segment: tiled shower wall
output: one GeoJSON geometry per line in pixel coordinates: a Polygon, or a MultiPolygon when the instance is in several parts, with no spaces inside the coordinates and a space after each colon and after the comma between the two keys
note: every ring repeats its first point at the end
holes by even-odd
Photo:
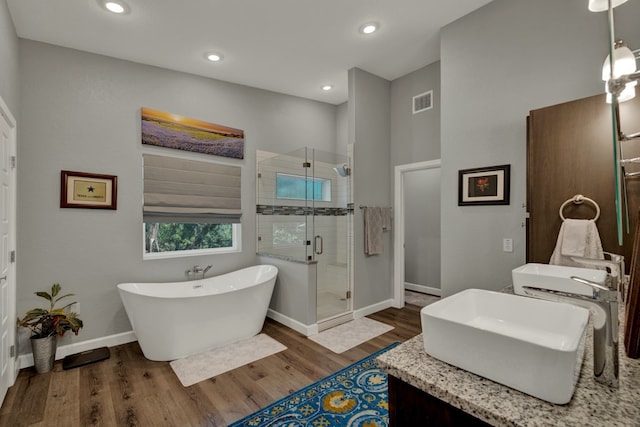
{"type": "Polygon", "coordinates": [[[348,223],[351,218],[348,207],[350,177],[341,177],[332,169],[338,165],[318,161],[312,162],[314,167],[308,170],[308,176],[331,180],[331,202],[306,202],[301,200],[275,199],[275,180],[276,172],[304,176],[305,170],[302,165],[304,159],[297,155],[277,155],[259,150],[257,156],[258,167],[257,186],[257,207],[258,252],[304,261],[310,255],[318,264],[318,291],[330,291],[344,293],[348,286],[349,228],[348,223]],[[298,234],[299,240],[291,244],[283,244],[278,238],[277,229],[286,230],[287,234],[298,234]],[[323,254],[313,254],[313,242],[316,235],[323,236],[323,254]],[[312,245],[304,246],[304,239],[310,240],[312,245]],[[309,214],[315,210],[316,215],[309,214]]]}
{"type": "MultiPolygon", "coordinates": [[[[349,200],[349,177],[339,177],[333,169],[336,165],[327,163],[315,162],[314,167],[308,170],[308,176],[319,178],[331,180],[331,202],[320,201],[306,202],[302,200],[282,199],[275,199],[275,180],[276,172],[304,176],[305,170],[302,165],[304,159],[296,156],[278,155],[262,151],[257,151],[258,169],[257,184],[258,226],[258,251],[297,258],[305,260],[303,243],[289,247],[274,239],[274,227],[281,226],[291,233],[308,228],[307,239],[312,240],[314,235],[321,235],[324,240],[324,254],[334,262],[338,260],[346,261],[347,256],[346,225],[340,225],[348,214],[347,204],[349,200]],[[317,215],[310,215],[314,210],[317,215]],[[313,227],[315,222],[315,234],[313,227]]],[[[301,241],[304,236],[300,233],[301,241]]],[[[310,248],[308,255],[312,255],[310,248]]]]}

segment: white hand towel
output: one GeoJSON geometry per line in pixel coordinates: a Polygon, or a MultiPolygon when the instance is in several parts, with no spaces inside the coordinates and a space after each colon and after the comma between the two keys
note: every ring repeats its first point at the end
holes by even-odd
{"type": "Polygon", "coordinates": [[[565,219],[561,227],[562,231],[561,254],[565,256],[570,256],[585,257],[589,230],[589,224],[594,222],[591,220],[587,220],[565,219]]]}
{"type": "Polygon", "coordinates": [[[594,220],[585,220],[565,219],[562,224],[558,236],[555,248],[549,262],[549,264],[582,267],[587,267],[574,261],[569,257],[575,256],[593,259],[604,259],[604,255],[598,230],[594,220]]]}

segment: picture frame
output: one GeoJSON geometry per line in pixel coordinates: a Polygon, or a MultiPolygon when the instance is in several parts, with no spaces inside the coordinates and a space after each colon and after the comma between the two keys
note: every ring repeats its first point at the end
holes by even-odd
{"type": "Polygon", "coordinates": [[[243,159],[244,155],[245,136],[243,130],[234,128],[176,114],[157,110],[145,107],[141,107],[141,138],[142,144],[232,158],[243,159]]]}
{"type": "Polygon", "coordinates": [[[497,165],[499,166],[484,167],[471,169],[459,170],[458,201],[458,206],[487,205],[508,205],[510,202],[510,165],[497,165]]]}
{"type": "Polygon", "coordinates": [[[66,208],[105,209],[117,210],[117,177],[118,176],[61,170],[61,189],[60,208],[66,208]]]}

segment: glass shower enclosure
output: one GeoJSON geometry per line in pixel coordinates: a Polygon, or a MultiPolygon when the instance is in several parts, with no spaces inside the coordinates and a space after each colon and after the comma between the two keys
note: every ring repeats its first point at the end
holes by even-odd
{"type": "Polygon", "coordinates": [[[343,155],[307,148],[303,148],[286,154],[259,153],[257,161],[257,250],[259,254],[301,263],[316,264],[316,318],[318,323],[338,317],[351,312],[351,253],[350,249],[353,206],[351,202],[351,176],[348,158],[343,155]]]}

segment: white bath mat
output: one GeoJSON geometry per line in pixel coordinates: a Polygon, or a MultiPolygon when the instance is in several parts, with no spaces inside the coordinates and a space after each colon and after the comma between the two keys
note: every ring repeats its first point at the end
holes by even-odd
{"type": "Polygon", "coordinates": [[[341,353],[345,351],[391,330],[394,329],[393,326],[364,317],[363,317],[326,330],[316,335],[310,336],[308,338],[336,353],[341,353]]]}
{"type": "Polygon", "coordinates": [[[172,368],[182,384],[186,387],[215,376],[287,349],[287,347],[265,334],[259,335],[218,348],[170,362],[172,368]]]}
{"type": "Polygon", "coordinates": [[[441,299],[440,297],[411,291],[405,290],[405,303],[415,305],[419,307],[424,307],[428,305],[441,299]]]}

